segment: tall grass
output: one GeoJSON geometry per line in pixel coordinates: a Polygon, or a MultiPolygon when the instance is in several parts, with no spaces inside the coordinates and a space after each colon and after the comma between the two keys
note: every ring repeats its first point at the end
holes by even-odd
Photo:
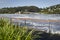
{"type": "Polygon", "coordinates": [[[9,24],[11,23],[7,20],[5,19],[0,19],[0,40],[32,40],[32,34],[33,30],[29,31],[28,31],[27,27],[19,27],[12,25],[14,24],[9,24]]]}

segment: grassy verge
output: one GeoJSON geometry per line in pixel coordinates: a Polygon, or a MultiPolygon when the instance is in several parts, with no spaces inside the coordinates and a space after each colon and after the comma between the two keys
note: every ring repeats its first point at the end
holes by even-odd
{"type": "Polygon", "coordinates": [[[29,31],[28,31],[27,27],[17,27],[12,24],[9,24],[11,23],[7,20],[3,19],[4,20],[0,19],[0,40],[32,40],[32,34],[33,30],[29,31]]]}

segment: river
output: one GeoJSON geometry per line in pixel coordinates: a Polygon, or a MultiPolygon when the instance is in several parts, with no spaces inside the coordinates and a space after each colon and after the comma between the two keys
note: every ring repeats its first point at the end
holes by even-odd
{"type": "MultiPolygon", "coordinates": [[[[0,17],[4,17],[11,18],[29,18],[36,19],[49,20],[60,20],[60,14],[0,14],[0,17]]],[[[39,27],[42,25],[40,25],[41,23],[44,27],[45,26],[51,25],[54,32],[57,32],[55,31],[60,32],[60,22],[49,22],[51,23],[45,22],[35,22],[30,20],[27,20],[27,24],[25,25],[32,26],[39,27]],[[31,23],[33,22],[33,24],[31,23]]],[[[25,21],[21,20],[14,20],[14,22],[22,22],[23,23],[25,21]]],[[[21,25],[23,25],[22,23],[21,25]]],[[[38,28],[38,29],[39,29],[40,28],[38,28]]],[[[46,29],[46,28],[45,27],[45,29],[46,29]]]]}

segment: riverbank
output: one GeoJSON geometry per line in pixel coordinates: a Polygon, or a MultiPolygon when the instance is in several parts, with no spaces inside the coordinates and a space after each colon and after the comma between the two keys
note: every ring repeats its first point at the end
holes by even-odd
{"type": "Polygon", "coordinates": [[[60,40],[60,34],[50,34],[45,32],[39,31],[35,31],[33,35],[34,37],[32,38],[36,38],[33,40],[60,40]]]}

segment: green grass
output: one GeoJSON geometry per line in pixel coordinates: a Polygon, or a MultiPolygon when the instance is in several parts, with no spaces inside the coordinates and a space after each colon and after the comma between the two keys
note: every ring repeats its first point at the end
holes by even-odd
{"type": "Polygon", "coordinates": [[[27,27],[19,27],[12,25],[14,24],[9,24],[11,23],[7,20],[5,19],[0,19],[0,40],[32,40],[32,34],[33,30],[29,31],[28,31],[27,27]]]}
{"type": "Polygon", "coordinates": [[[31,29],[29,29],[26,27],[22,27],[16,26],[12,24],[11,25],[8,19],[0,19],[0,40],[60,40],[60,34],[51,34],[44,32],[31,29]]]}

